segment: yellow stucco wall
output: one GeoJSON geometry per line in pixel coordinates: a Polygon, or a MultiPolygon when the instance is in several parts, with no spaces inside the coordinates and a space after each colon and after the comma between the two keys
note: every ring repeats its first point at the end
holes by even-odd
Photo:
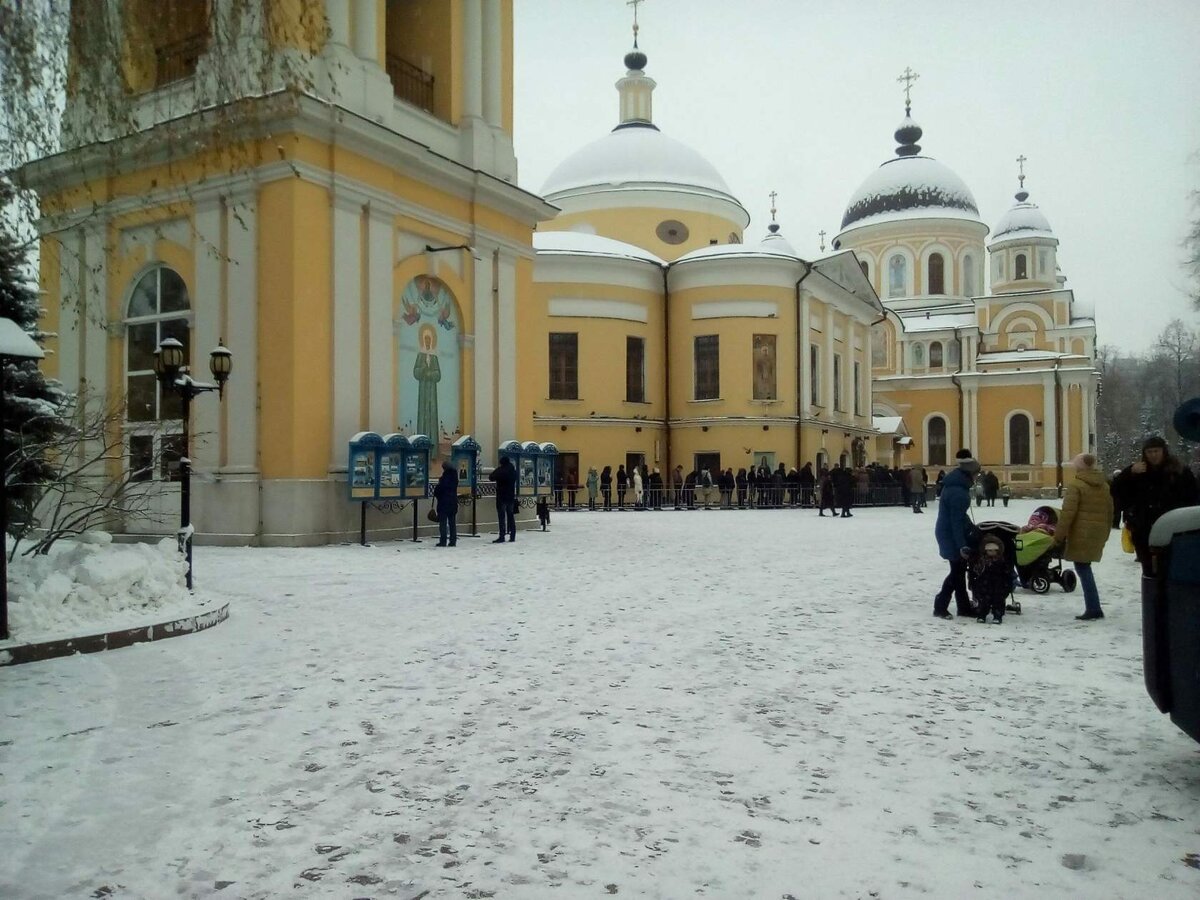
{"type": "Polygon", "coordinates": [[[742,234],[741,223],[719,216],[676,209],[648,209],[647,208],[602,209],[583,212],[562,212],[545,230],[569,230],[581,226],[588,226],[600,235],[639,246],[667,261],[671,261],[693,250],[707,246],[714,241],[720,244],[727,244],[731,233],[737,234],[740,241],[742,234]],[[679,244],[669,244],[659,239],[655,229],[666,220],[675,220],[683,223],[689,230],[688,239],[679,244]]]}
{"type": "Polygon", "coordinates": [[[261,404],[260,417],[262,473],[264,478],[325,478],[331,453],[329,423],[331,400],[331,261],[329,253],[313,253],[312,247],[330,247],[331,209],[323,188],[298,180],[267,183],[259,193],[259,220],[270,224],[270,240],[261,242],[258,279],[259,307],[259,375],[261,395],[269,401],[261,404]]]}
{"type": "MultiPolygon", "coordinates": [[[[1032,384],[992,386],[981,388],[978,393],[978,423],[979,447],[974,449],[976,456],[985,467],[996,467],[1005,465],[1008,436],[1006,421],[1009,413],[1018,410],[1029,415],[1031,424],[1042,420],[1044,405],[1043,389],[1038,375],[1038,381],[1032,384]]],[[[1035,425],[1032,432],[1030,450],[1030,467],[1043,464],[1044,448],[1042,429],[1035,425]]]]}

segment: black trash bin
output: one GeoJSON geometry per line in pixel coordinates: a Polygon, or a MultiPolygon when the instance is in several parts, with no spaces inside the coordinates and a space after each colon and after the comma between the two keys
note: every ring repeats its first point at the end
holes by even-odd
{"type": "Polygon", "coordinates": [[[1154,577],[1142,577],[1143,648],[1144,674],[1147,690],[1159,710],[1170,715],[1172,722],[1196,741],[1200,742],[1200,507],[1189,507],[1165,513],[1155,524],[1149,539],[1156,566],[1154,577]]]}

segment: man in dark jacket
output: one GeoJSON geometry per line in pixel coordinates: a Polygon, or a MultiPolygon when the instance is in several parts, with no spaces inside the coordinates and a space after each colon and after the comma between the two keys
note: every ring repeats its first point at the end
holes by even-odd
{"type": "Polygon", "coordinates": [[[816,484],[816,480],[811,462],[806,462],[802,468],[799,476],[802,505],[807,508],[813,504],[813,500],[816,484]]]}
{"type": "Polygon", "coordinates": [[[955,618],[949,611],[950,596],[954,595],[958,615],[975,615],[967,591],[966,578],[969,541],[973,526],[969,517],[972,485],[980,467],[967,448],[957,454],[957,467],[943,479],[935,530],[940,556],[949,562],[950,571],[934,599],[933,615],[943,619],[955,618]]]}
{"type": "Polygon", "coordinates": [[[852,517],[850,510],[853,505],[855,485],[855,476],[849,468],[839,464],[833,471],[832,476],[836,501],[841,510],[841,517],[852,517]]]}
{"type": "Polygon", "coordinates": [[[511,541],[515,542],[515,514],[517,473],[509,457],[502,455],[499,466],[489,475],[489,479],[496,483],[496,504],[499,536],[493,543],[504,543],[506,533],[511,541]]]}
{"type": "Polygon", "coordinates": [[[456,519],[458,507],[458,475],[456,467],[448,460],[442,463],[442,473],[434,489],[433,495],[435,502],[439,528],[439,538],[438,547],[456,547],[457,540],[456,519]]]}
{"type": "Polygon", "coordinates": [[[1199,503],[1197,484],[1192,472],[1169,453],[1165,440],[1157,435],[1147,439],[1143,446],[1142,458],[1125,469],[1115,478],[1111,489],[1115,506],[1120,509],[1130,530],[1137,557],[1143,568],[1143,575],[1151,575],[1149,545],[1149,537],[1152,526],[1166,511],[1199,503]]]}

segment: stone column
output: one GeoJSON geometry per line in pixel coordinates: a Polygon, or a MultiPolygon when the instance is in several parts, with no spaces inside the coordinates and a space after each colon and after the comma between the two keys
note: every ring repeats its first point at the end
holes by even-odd
{"type": "Polygon", "coordinates": [[[497,389],[497,418],[500,440],[521,439],[525,436],[517,435],[517,386],[516,261],[511,254],[500,251],[497,267],[497,356],[495,370],[497,389]]]}
{"type": "Polygon", "coordinates": [[[1052,374],[1043,378],[1043,444],[1043,466],[1051,467],[1056,465],[1056,427],[1055,386],[1052,374]]]}
{"type": "Polygon", "coordinates": [[[354,51],[356,55],[365,60],[380,64],[378,53],[377,12],[378,0],[354,0],[354,51]]]}
{"type": "Polygon", "coordinates": [[[368,428],[383,434],[393,431],[400,423],[397,416],[398,378],[411,377],[411,373],[394,373],[395,342],[394,321],[395,293],[404,287],[394,285],[393,278],[395,237],[393,213],[373,203],[368,211],[367,232],[367,339],[368,375],[367,394],[368,428]]]}
{"type": "Polygon", "coordinates": [[[474,436],[481,446],[481,461],[488,465],[495,465],[495,448],[503,438],[498,435],[496,423],[495,310],[492,290],[494,261],[494,250],[480,245],[477,249],[478,258],[473,259],[473,298],[475,329],[474,338],[474,422],[472,426],[474,436]]]}
{"type": "Polygon", "coordinates": [[[66,389],[73,392],[78,390],[81,376],[82,332],[82,275],[84,268],[82,264],[83,241],[81,229],[73,229],[56,236],[60,246],[59,261],[60,307],[62,311],[58,331],[57,350],[59,379],[66,389]]]}
{"type": "MultiPolygon", "coordinates": [[[[225,243],[222,237],[224,210],[220,196],[211,194],[197,199],[193,218],[194,236],[194,283],[192,287],[191,374],[199,382],[212,382],[208,356],[223,335],[224,323],[222,313],[226,295],[223,276],[225,243]]],[[[194,470],[208,477],[222,463],[223,405],[215,394],[202,394],[191,405],[191,446],[189,451],[194,470]]],[[[208,531],[207,522],[197,518],[198,530],[208,531]]],[[[235,358],[235,365],[242,360],[235,358]]]]}
{"type": "Polygon", "coordinates": [[[346,444],[350,437],[360,430],[362,395],[361,358],[362,350],[362,228],[363,200],[338,191],[334,197],[333,211],[332,248],[333,279],[333,368],[330,472],[343,471],[347,463],[346,444]]]}
{"type": "Polygon", "coordinates": [[[108,389],[107,372],[108,325],[109,321],[107,282],[107,222],[102,218],[83,228],[83,278],[81,300],[82,353],[81,372],[93,396],[103,396],[108,389]]]}
{"type": "MultiPolygon", "coordinates": [[[[221,335],[233,355],[233,371],[225,391],[224,405],[228,429],[223,473],[257,475],[259,471],[258,360],[258,245],[257,188],[251,187],[231,194],[225,206],[226,228],[226,282],[227,300],[225,332],[221,335]]],[[[257,519],[251,529],[257,530],[257,519]]]]}
{"type": "Polygon", "coordinates": [[[503,85],[501,0],[483,0],[482,43],[482,115],[489,125],[495,128],[502,128],[503,85]]]}
{"type": "Polygon", "coordinates": [[[328,19],[330,30],[329,39],[331,43],[347,47],[351,46],[352,40],[350,26],[350,0],[325,0],[326,15],[328,19]]]}
{"type": "Polygon", "coordinates": [[[464,14],[462,62],[463,82],[463,117],[481,118],[483,111],[483,23],[482,0],[463,0],[463,10],[464,14]]]}

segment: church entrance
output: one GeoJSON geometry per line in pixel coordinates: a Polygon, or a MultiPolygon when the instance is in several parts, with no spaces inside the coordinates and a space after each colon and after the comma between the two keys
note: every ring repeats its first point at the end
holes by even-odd
{"type": "Polygon", "coordinates": [[[563,492],[565,489],[569,508],[575,508],[576,502],[576,494],[579,489],[579,454],[574,452],[560,452],[555,458],[555,470],[554,477],[556,506],[561,508],[563,504],[563,492]]]}

